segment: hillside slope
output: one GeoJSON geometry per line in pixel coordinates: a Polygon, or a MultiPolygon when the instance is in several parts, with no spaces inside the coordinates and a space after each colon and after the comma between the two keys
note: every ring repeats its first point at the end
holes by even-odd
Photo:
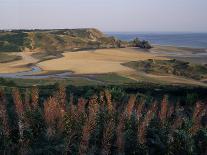
{"type": "Polygon", "coordinates": [[[68,29],[46,30],[20,30],[4,31],[0,31],[0,52],[18,52],[26,50],[33,51],[42,51],[42,52],[46,51],[48,52],[57,51],[74,50],[83,49],[108,48],[112,48],[124,46],[126,43],[116,39],[116,38],[112,37],[108,37],[103,34],[103,33],[96,29],[68,29]]]}

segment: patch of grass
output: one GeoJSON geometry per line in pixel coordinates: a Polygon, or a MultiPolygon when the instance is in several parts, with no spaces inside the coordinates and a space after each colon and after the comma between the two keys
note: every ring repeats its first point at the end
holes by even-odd
{"type": "Polygon", "coordinates": [[[44,52],[40,52],[32,54],[33,57],[40,60],[38,61],[40,62],[53,59],[61,58],[62,57],[62,53],[57,51],[46,51],[44,52]]]}
{"type": "Polygon", "coordinates": [[[0,63],[13,62],[11,61],[21,60],[21,56],[13,55],[11,55],[7,53],[0,53],[0,63]]]}
{"type": "Polygon", "coordinates": [[[125,77],[120,76],[116,74],[112,74],[114,73],[110,74],[106,74],[98,75],[95,77],[96,79],[104,82],[104,83],[115,84],[115,85],[124,84],[134,83],[137,82],[133,80],[125,77]]]}
{"type": "Polygon", "coordinates": [[[25,47],[30,48],[30,41],[29,41],[27,33],[20,32],[18,33],[0,33],[0,52],[21,52],[25,47]]]}
{"type": "Polygon", "coordinates": [[[106,85],[112,85],[110,84],[116,85],[129,84],[134,83],[136,82],[132,80],[115,74],[108,74],[104,75],[100,75],[88,76],[84,76],[70,77],[66,79],[49,78],[45,79],[6,79],[2,79],[2,81],[0,81],[0,85],[5,86],[7,86],[8,83],[10,83],[14,84],[14,86],[22,87],[39,86],[46,86],[53,85],[57,83],[60,83],[65,85],[84,86],[106,85]]]}
{"type": "Polygon", "coordinates": [[[43,79],[4,79],[0,80],[0,85],[3,86],[8,86],[8,82],[10,84],[9,86],[27,87],[36,86],[48,86],[56,84],[61,84],[68,85],[81,86],[98,85],[99,83],[95,81],[82,77],[70,77],[72,78],[62,79],[51,78],[43,79]]]}
{"type": "Polygon", "coordinates": [[[203,65],[193,65],[187,62],[181,61],[179,61],[174,59],[172,60],[155,60],[139,61],[135,61],[123,64],[124,65],[132,68],[138,71],[142,71],[147,73],[163,75],[173,75],[180,76],[197,80],[200,80],[206,77],[207,75],[207,67],[203,65]]]}

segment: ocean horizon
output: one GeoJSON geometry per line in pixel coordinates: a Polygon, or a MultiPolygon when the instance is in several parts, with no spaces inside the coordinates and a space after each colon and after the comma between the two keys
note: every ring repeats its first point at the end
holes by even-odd
{"type": "Polygon", "coordinates": [[[121,40],[129,41],[135,39],[133,38],[138,38],[142,40],[146,40],[150,42],[152,44],[156,45],[173,46],[182,47],[201,48],[207,48],[207,33],[176,33],[158,32],[116,32],[106,32],[107,35],[116,37],[117,38],[121,40]]]}

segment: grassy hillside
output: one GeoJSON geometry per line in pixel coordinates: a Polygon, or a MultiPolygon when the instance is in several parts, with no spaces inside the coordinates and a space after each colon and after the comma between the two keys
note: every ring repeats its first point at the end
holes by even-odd
{"type": "Polygon", "coordinates": [[[42,51],[54,51],[75,50],[79,49],[102,48],[112,48],[119,47],[123,44],[124,45],[125,43],[116,39],[113,37],[106,37],[103,33],[96,29],[63,29],[59,30],[21,30],[5,31],[1,31],[0,34],[0,52],[17,52],[25,50],[25,48],[32,50],[39,49],[42,51]]]}
{"type": "Polygon", "coordinates": [[[12,62],[13,61],[18,60],[22,59],[20,58],[22,57],[15,54],[4,53],[6,52],[2,53],[0,53],[0,63],[12,62]]]}
{"type": "Polygon", "coordinates": [[[21,32],[15,33],[17,32],[0,32],[0,52],[19,52],[23,50],[25,49],[23,48],[30,48],[30,41],[28,37],[27,33],[21,32]]]}
{"type": "Polygon", "coordinates": [[[17,52],[25,50],[32,50],[45,51],[49,52],[53,51],[60,52],[58,51],[73,50],[88,49],[107,48],[112,48],[134,46],[134,47],[147,48],[152,47],[145,41],[140,41],[136,39],[132,42],[127,42],[119,40],[113,37],[109,37],[105,36],[102,32],[96,29],[92,28],[86,29],[62,29],[40,30],[20,30],[4,31],[0,31],[0,52],[17,52]]]}
{"type": "Polygon", "coordinates": [[[191,64],[187,62],[176,60],[175,59],[171,60],[155,60],[149,59],[151,60],[143,61],[135,61],[127,63],[124,64],[124,65],[132,68],[138,71],[142,71],[146,73],[156,74],[161,75],[171,75],[180,76],[197,80],[200,80],[207,77],[207,67],[203,65],[197,65],[191,64]]]}

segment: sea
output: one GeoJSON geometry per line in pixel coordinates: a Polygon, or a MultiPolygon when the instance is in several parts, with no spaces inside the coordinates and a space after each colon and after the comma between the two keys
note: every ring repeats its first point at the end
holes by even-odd
{"type": "Polygon", "coordinates": [[[150,42],[151,44],[158,45],[173,46],[182,47],[201,48],[206,48],[207,50],[207,33],[148,33],[150,32],[146,33],[133,32],[128,33],[124,32],[107,32],[106,34],[109,36],[114,36],[119,39],[122,40],[129,41],[135,39],[133,38],[138,38],[141,40],[146,40],[150,42]]]}

